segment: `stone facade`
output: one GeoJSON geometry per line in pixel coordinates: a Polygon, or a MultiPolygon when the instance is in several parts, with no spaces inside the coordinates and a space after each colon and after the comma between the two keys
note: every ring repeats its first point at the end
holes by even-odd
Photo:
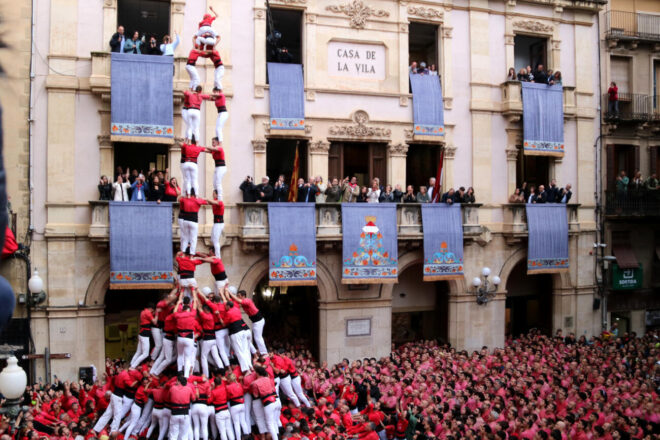
{"type": "MultiPolygon", "coordinates": [[[[507,68],[514,65],[514,36],[529,35],[546,38],[549,67],[564,72],[566,156],[561,160],[550,159],[549,174],[561,183],[573,183],[574,193],[570,215],[570,272],[552,277],[552,328],[589,335],[599,331],[599,312],[593,310],[594,284],[592,245],[597,239],[594,214],[595,166],[592,145],[598,134],[598,34],[596,2],[488,0],[401,1],[387,0],[272,0],[271,7],[301,10],[307,130],[297,138],[308,142],[307,168],[309,175],[329,176],[329,143],[343,141],[387,144],[387,183],[406,185],[406,160],[409,144],[422,142],[445,150],[444,186],[473,186],[480,206],[464,216],[466,278],[448,283],[447,336],[452,345],[470,350],[504,345],[507,281],[515,266],[526,259],[526,225],[520,208],[506,204],[515,187],[521,136],[521,98],[505,80],[507,68]],[[407,75],[410,22],[437,25],[438,70],[442,78],[446,133],[442,141],[433,143],[412,136],[412,108],[407,75]],[[375,45],[385,48],[384,79],[359,79],[329,74],[328,46],[334,42],[375,45]],[[495,299],[486,306],[478,306],[469,281],[486,265],[503,280],[495,299]]],[[[109,138],[110,94],[108,42],[117,25],[117,0],[36,0],[35,42],[43,55],[35,65],[36,121],[34,129],[34,203],[32,260],[44,279],[49,302],[33,312],[32,328],[37,351],[71,352],[72,359],[52,361],[60,378],[73,376],[79,366],[104,364],[104,304],[108,283],[107,215],[96,200],[98,175],[113,174],[115,146],[109,138]]],[[[183,69],[191,35],[208,5],[221,12],[214,25],[222,36],[220,51],[226,68],[225,91],[230,118],[224,130],[228,171],[224,179],[226,208],[222,255],[231,281],[251,293],[267,270],[267,235],[253,232],[264,220],[246,218],[238,187],[246,175],[266,176],[268,141],[277,135],[269,131],[268,88],[266,81],[266,9],[264,0],[208,0],[204,2],[172,0],[170,28],[183,36],[175,58],[175,136],[181,139],[180,95],[189,81],[183,69]]],[[[340,284],[341,250],[340,225],[326,225],[328,236],[319,242],[319,356],[323,360],[387,355],[391,342],[393,285],[380,285],[356,292],[340,284]],[[346,337],[347,320],[371,319],[370,336],[346,337]]],[[[398,227],[413,234],[400,239],[399,274],[422,261],[421,234],[402,219],[398,227]]],[[[216,113],[209,102],[202,110],[202,144],[213,136],[216,113]]],[[[198,175],[204,196],[211,194],[213,163],[207,160],[198,175]]],[[[200,223],[200,241],[208,247],[212,217],[207,209],[200,223]]],[[[179,177],[179,146],[170,146],[167,158],[174,176],[179,177]]],[[[198,66],[205,91],[212,88],[212,65],[198,66]]],[[[12,198],[26,198],[20,190],[10,187],[12,198]]],[[[200,285],[210,284],[209,273],[201,272],[200,285]]],[[[415,309],[415,304],[404,302],[403,309],[415,309]]]]}

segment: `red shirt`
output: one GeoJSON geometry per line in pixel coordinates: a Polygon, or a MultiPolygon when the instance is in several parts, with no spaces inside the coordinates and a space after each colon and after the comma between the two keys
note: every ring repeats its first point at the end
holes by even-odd
{"type": "Polygon", "coordinates": [[[215,105],[217,108],[221,108],[226,107],[226,99],[224,94],[222,93],[218,94],[220,95],[216,95],[215,101],[215,105]]]}
{"type": "Polygon", "coordinates": [[[184,93],[184,97],[188,94],[189,106],[190,109],[200,109],[202,102],[206,99],[210,99],[210,96],[205,94],[197,93],[186,90],[184,93]]]}
{"type": "MultiPolygon", "coordinates": [[[[213,151],[212,154],[213,159],[217,161],[225,161],[225,155],[224,150],[223,148],[217,147],[218,149],[217,151],[213,151]]],[[[215,165],[218,166],[220,165],[215,165]]]]}
{"type": "MultiPolygon", "coordinates": [[[[210,266],[211,266],[211,273],[214,275],[219,274],[226,271],[222,260],[223,259],[215,257],[217,258],[214,258],[210,266]]],[[[223,303],[223,307],[224,309],[224,305],[223,303]]]]}
{"type": "Polygon", "coordinates": [[[196,312],[190,311],[181,311],[174,314],[176,321],[176,327],[178,332],[181,332],[183,330],[193,330],[195,326],[196,320],[196,312]]]}
{"type": "Polygon", "coordinates": [[[135,403],[142,404],[146,403],[148,397],[143,385],[140,385],[137,390],[135,394],[135,403]]]}
{"type": "Polygon", "coordinates": [[[176,319],[175,315],[171,312],[166,318],[164,322],[164,331],[167,333],[174,333],[176,330],[176,319]]]}
{"type": "Polygon", "coordinates": [[[185,197],[180,199],[179,204],[180,202],[180,210],[184,212],[191,213],[195,213],[199,212],[201,206],[208,204],[206,200],[194,197],[185,197]]]}
{"type": "Polygon", "coordinates": [[[216,411],[227,409],[227,390],[224,381],[221,385],[217,386],[211,391],[210,396],[208,403],[215,406],[216,411]]]}
{"type": "Polygon", "coordinates": [[[173,196],[175,197],[178,195],[176,190],[169,182],[165,182],[164,187],[165,185],[165,190],[164,194],[169,196],[173,196]]]}
{"type": "Polygon", "coordinates": [[[200,312],[199,314],[199,318],[201,326],[204,331],[213,331],[214,329],[215,324],[214,319],[214,314],[210,312],[200,312]]]}
{"type": "Polygon", "coordinates": [[[211,26],[216,17],[211,15],[212,14],[206,14],[203,16],[203,20],[199,22],[199,27],[207,26],[211,26]]]}
{"type": "Polygon", "coordinates": [[[242,319],[240,308],[236,304],[230,309],[226,310],[223,315],[221,311],[221,317],[225,325],[229,326],[228,325],[242,319]]]}
{"type": "Polygon", "coordinates": [[[181,153],[182,161],[188,161],[192,162],[197,163],[197,159],[200,153],[206,151],[206,147],[189,144],[183,143],[181,149],[181,153]]]}
{"type": "Polygon", "coordinates": [[[273,382],[269,377],[259,377],[251,383],[250,389],[253,396],[257,398],[265,398],[271,394],[275,394],[275,390],[273,382]]]}
{"type": "Polygon", "coordinates": [[[194,393],[192,388],[188,385],[184,386],[177,383],[171,386],[169,393],[169,400],[172,404],[181,406],[185,405],[189,405],[192,400],[194,400],[194,393]]]}
{"type": "Polygon", "coordinates": [[[259,312],[258,308],[256,307],[254,303],[251,299],[245,298],[246,299],[242,299],[240,303],[243,309],[247,314],[249,316],[253,316],[259,312]]]}
{"type": "Polygon", "coordinates": [[[183,257],[177,257],[176,260],[179,268],[179,272],[185,271],[189,272],[191,271],[194,273],[196,266],[205,263],[201,260],[194,259],[183,257]]]}
{"type": "Polygon", "coordinates": [[[234,383],[227,384],[226,388],[227,390],[227,396],[229,400],[241,399],[242,401],[244,394],[243,388],[240,383],[236,382],[232,382],[234,383]]]}
{"type": "Polygon", "coordinates": [[[183,108],[187,109],[190,105],[190,100],[189,98],[192,93],[189,91],[184,91],[184,97],[183,108]]]}
{"type": "Polygon", "coordinates": [[[149,309],[144,309],[140,314],[140,327],[150,327],[153,323],[154,316],[151,310],[149,309]]]}
{"type": "Polygon", "coordinates": [[[212,210],[214,217],[219,216],[224,216],[225,206],[223,201],[218,201],[217,205],[214,204],[210,206],[212,206],[212,210]]]}
{"type": "Polygon", "coordinates": [[[162,300],[157,303],[157,320],[160,321],[164,322],[167,316],[170,314],[172,307],[166,300],[162,300]]]}
{"type": "Polygon", "coordinates": [[[609,87],[608,92],[609,97],[609,101],[617,101],[618,99],[618,87],[616,86],[612,86],[614,87],[609,87]]]}

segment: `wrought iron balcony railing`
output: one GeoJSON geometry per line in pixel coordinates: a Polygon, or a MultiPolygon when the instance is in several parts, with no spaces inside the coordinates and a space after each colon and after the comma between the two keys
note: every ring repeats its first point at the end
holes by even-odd
{"type": "Polygon", "coordinates": [[[611,39],[628,39],[653,42],[660,42],[660,15],[611,10],[606,12],[606,38],[611,39]]]}

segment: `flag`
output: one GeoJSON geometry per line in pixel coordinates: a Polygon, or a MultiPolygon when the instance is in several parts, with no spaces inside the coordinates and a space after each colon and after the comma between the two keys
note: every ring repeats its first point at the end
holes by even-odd
{"type": "Polygon", "coordinates": [[[436,180],[435,184],[433,188],[433,194],[432,203],[436,203],[440,202],[441,195],[440,191],[442,179],[444,155],[444,149],[441,149],[436,176],[436,180]]]}
{"type": "Polygon", "coordinates": [[[14,254],[18,249],[18,245],[16,241],[15,237],[12,231],[9,227],[6,227],[5,241],[1,256],[3,259],[8,257],[14,254]]]}
{"type": "Polygon", "coordinates": [[[297,184],[299,173],[299,147],[297,142],[296,147],[293,169],[291,177],[290,185],[290,189],[288,198],[288,202],[297,202],[298,189],[297,184]]]}

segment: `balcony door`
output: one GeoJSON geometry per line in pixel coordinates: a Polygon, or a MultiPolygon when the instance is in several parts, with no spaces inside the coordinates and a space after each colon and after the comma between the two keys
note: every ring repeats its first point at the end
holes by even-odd
{"type": "Polygon", "coordinates": [[[375,177],[379,177],[382,186],[387,184],[387,155],[386,144],[382,143],[332,142],[329,151],[329,170],[328,181],[335,177],[341,180],[345,177],[357,177],[358,184],[362,186],[370,186],[371,180],[375,177]]]}
{"type": "Polygon", "coordinates": [[[153,35],[160,43],[163,36],[170,33],[170,0],[119,0],[117,4],[118,21],[118,25],[124,26],[127,38],[131,38],[135,31],[138,31],[141,38],[144,34],[147,40],[153,35]]]}
{"type": "Polygon", "coordinates": [[[621,171],[625,171],[630,180],[632,180],[636,171],[639,170],[639,147],[630,145],[607,145],[607,183],[606,188],[609,190],[615,190],[616,180],[621,171]]]}

